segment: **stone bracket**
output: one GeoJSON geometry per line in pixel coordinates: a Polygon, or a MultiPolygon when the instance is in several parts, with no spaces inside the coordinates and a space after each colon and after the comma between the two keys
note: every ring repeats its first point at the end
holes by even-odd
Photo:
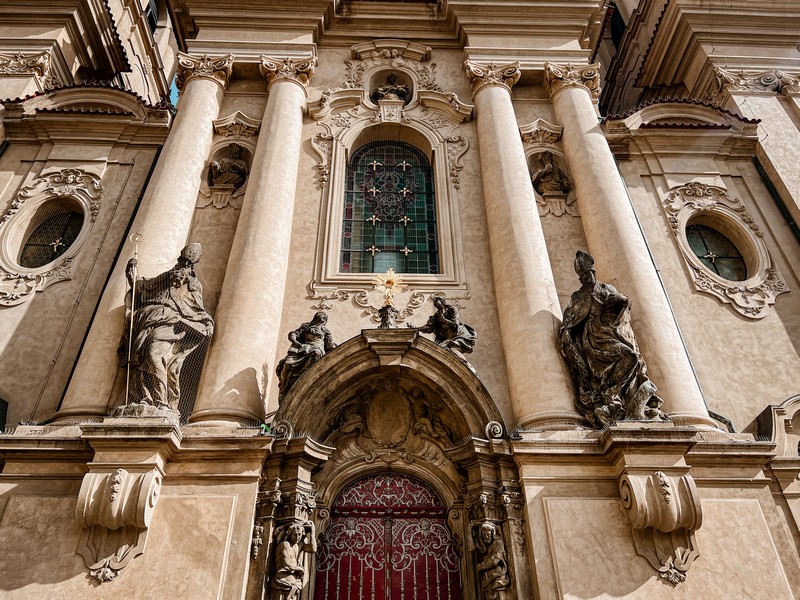
{"type": "Polygon", "coordinates": [[[180,433],[177,426],[161,418],[108,418],[102,423],[85,423],[81,425],[82,438],[87,439],[95,451],[95,455],[81,484],[76,511],[77,524],[83,528],[77,551],[84,559],[91,577],[102,583],[116,578],[120,570],[144,552],[148,529],[159,497],[164,476],[164,466],[171,450],[177,447],[180,441],[180,433]]]}
{"type": "Polygon", "coordinates": [[[645,558],[659,573],[662,578],[674,585],[685,581],[687,571],[699,553],[694,534],[702,522],[702,510],[695,483],[691,475],[672,476],[658,469],[649,475],[626,473],[619,478],[620,497],[631,523],[634,542],[637,553],[645,558]]]}

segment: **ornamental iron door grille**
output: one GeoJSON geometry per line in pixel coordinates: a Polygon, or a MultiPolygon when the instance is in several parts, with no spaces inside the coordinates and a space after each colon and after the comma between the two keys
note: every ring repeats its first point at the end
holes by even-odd
{"type": "Polygon", "coordinates": [[[462,599],[460,564],[450,532],[446,525],[446,510],[441,500],[431,489],[416,479],[396,473],[385,473],[360,479],[347,486],[333,503],[330,527],[323,535],[317,558],[315,600],[458,600],[462,599]]]}

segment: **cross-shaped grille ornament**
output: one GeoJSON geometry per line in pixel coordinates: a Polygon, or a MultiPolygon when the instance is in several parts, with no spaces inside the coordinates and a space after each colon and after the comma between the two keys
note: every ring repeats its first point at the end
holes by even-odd
{"type": "Polygon", "coordinates": [[[65,244],[63,241],[61,237],[60,237],[55,240],[49,244],[53,249],[53,253],[57,252],[58,248],[61,247],[65,246],[65,244]]]}
{"type": "Polygon", "coordinates": [[[413,193],[410,190],[405,187],[399,191],[402,193],[404,198],[409,194],[413,193]]]}
{"type": "Polygon", "coordinates": [[[411,253],[413,252],[413,250],[408,248],[406,245],[401,251],[406,257],[411,253]]]}
{"type": "Polygon", "coordinates": [[[408,161],[403,160],[402,162],[397,165],[397,166],[401,167],[403,171],[407,170],[405,169],[412,166],[411,163],[406,162],[408,161]]]}
{"type": "Polygon", "coordinates": [[[381,219],[374,214],[369,218],[365,221],[372,222],[373,226],[377,223],[375,222],[381,221],[381,219]]]}
{"type": "Polygon", "coordinates": [[[373,187],[368,190],[367,191],[375,196],[381,190],[379,190],[373,186],[373,187]]]}
{"type": "Polygon", "coordinates": [[[715,259],[719,257],[710,251],[708,251],[704,257],[703,255],[703,258],[710,259],[713,265],[714,263],[715,265],[715,259]]]}
{"type": "Polygon", "coordinates": [[[371,253],[374,258],[375,254],[376,253],[380,253],[381,251],[380,249],[376,248],[374,244],[369,248],[367,248],[364,250],[371,253]]]}
{"type": "Polygon", "coordinates": [[[402,224],[406,225],[413,220],[404,214],[399,220],[399,222],[404,223],[402,224]]]}
{"type": "Polygon", "coordinates": [[[377,160],[373,160],[371,163],[367,163],[369,167],[370,166],[371,166],[373,170],[377,170],[378,165],[379,166],[383,166],[381,162],[380,164],[377,160]]]}

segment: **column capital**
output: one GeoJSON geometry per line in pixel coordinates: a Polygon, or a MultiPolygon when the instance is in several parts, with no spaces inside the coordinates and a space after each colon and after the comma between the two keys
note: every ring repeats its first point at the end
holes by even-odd
{"type": "Polygon", "coordinates": [[[566,87],[576,86],[585,88],[590,94],[593,99],[599,98],[601,90],[599,80],[599,64],[581,65],[575,66],[569,63],[565,65],[548,62],[545,63],[544,78],[545,87],[551,98],[559,91],[566,87]]]}
{"type": "Polygon", "coordinates": [[[786,73],[778,69],[762,70],[747,70],[731,71],[718,67],[714,67],[714,73],[716,81],[715,89],[709,92],[705,99],[715,104],[722,104],[732,92],[758,93],[791,93],[800,92],[800,78],[786,73]]]}
{"type": "Polygon", "coordinates": [[[287,57],[269,57],[263,54],[261,57],[260,72],[267,79],[269,87],[275,82],[281,80],[288,80],[301,86],[305,92],[316,67],[317,61],[316,57],[304,58],[299,60],[287,57]]]}
{"type": "Polygon", "coordinates": [[[499,65],[492,62],[488,63],[480,63],[475,61],[465,60],[464,66],[471,84],[473,95],[482,88],[488,85],[503,87],[510,91],[513,86],[521,77],[520,61],[499,65]]]}
{"type": "Polygon", "coordinates": [[[179,89],[183,90],[187,82],[193,78],[199,77],[213,80],[224,89],[231,77],[234,58],[232,54],[218,56],[200,55],[194,55],[178,52],[178,73],[176,84],[179,89]]]}

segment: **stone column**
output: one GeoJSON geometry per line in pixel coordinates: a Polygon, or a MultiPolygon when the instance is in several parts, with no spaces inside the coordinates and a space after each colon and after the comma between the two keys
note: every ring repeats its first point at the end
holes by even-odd
{"type": "MultiPolygon", "coordinates": [[[[217,118],[225,87],[232,73],[233,55],[217,57],[195,56],[179,53],[178,87],[182,89],[179,109],[130,231],[144,236],[139,245],[138,271],[145,277],[157,275],[174,265],[188,237],[207,158],[212,144],[213,120],[217,118]]],[[[117,351],[124,329],[124,299],[127,289],[125,268],[135,249],[131,243],[125,243],[105,289],[62,404],[56,418],[60,420],[104,416],[110,401],[117,402],[118,398],[110,398],[119,366],[117,351]]]]}
{"type": "Polygon", "coordinates": [[[206,361],[194,410],[189,422],[220,425],[263,420],[269,382],[274,381],[275,357],[284,299],[284,291],[288,266],[298,164],[301,147],[303,113],[306,103],[306,87],[316,64],[316,58],[299,61],[262,57],[261,70],[268,80],[269,94],[239,219],[215,316],[216,330],[206,361]]]}
{"type": "Polygon", "coordinates": [[[513,411],[516,426],[553,429],[577,426],[582,420],[574,407],[574,393],[567,367],[559,352],[558,331],[562,315],[524,151],[511,99],[511,88],[521,75],[518,63],[501,66],[466,61],[465,67],[471,81],[476,109],[483,186],[496,295],[513,411]]]}
{"type": "Polygon", "coordinates": [[[599,94],[598,71],[595,65],[574,67],[545,63],[545,85],[549,92],[557,121],[564,127],[562,138],[568,164],[575,188],[583,226],[590,251],[596,261],[600,279],[615,286],[619,291],[633,299],[632,320],[637,339],[647,363],[649,377],[659,388],[658,394],[664,399],[664,408],[678,424],[717,427],[709,416],[671,309],[613,156],[599,124],[593,101],[599,94]]]}

